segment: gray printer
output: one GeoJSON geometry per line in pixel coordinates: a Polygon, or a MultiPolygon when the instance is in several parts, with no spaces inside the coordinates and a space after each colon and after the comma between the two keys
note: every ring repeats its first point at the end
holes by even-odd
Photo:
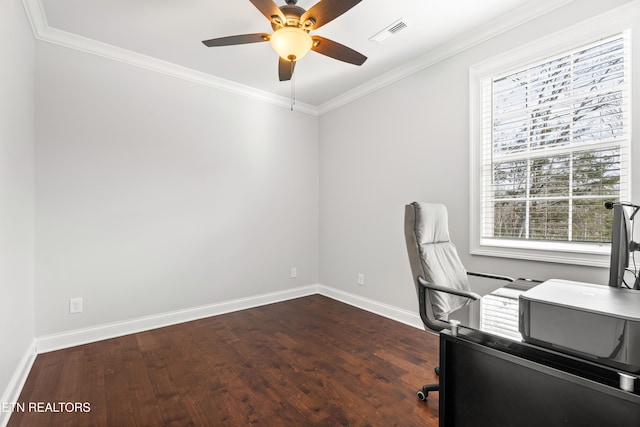
{"type": "Polygon", "coordinates": [[[519,329],[524,341],[537,345],[590,360],[631,373],[640,373],[640,291],[564,280],[551,279],[521,294],[519,304],[519,329]]]}

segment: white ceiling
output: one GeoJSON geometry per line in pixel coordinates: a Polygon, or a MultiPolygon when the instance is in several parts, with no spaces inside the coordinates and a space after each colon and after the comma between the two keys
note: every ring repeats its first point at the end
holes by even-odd
{"type": "MultiPolygon", "coordinates": [[[[285,98],[290,97],[291,82],[279,82],[277,72],[277,56],[268,43],[258,43],[225,47],[206,48],[200,41],[207,39],[246,33],[272,32],[270,22],[247,0],[39,0],[39,5],[26,9],[40,13],[44,27],[76,36],[86,45],[88,39],[177,65],[285,98]]],[[[499,27],[506,18],[523,22],[566,1],[538,0],[453,0],[441,1],[419,0],[364,0],[348,12],[312,33],[334,40],[364,54],[369,59],[360,67],[342,62],[311,52],[296,64],[295,91],[297,101],[317,107],[394,71],[413,60],[427,56],[439,47],[468,36],[481,29],[486,33],[493,26],[499,27]],[[380,44],[369,41],[370,37],[402,17],[411,25],[380,44]]],[[[298,6],[308,10],[318,0],[299,0],[298,6]]],[[[284,5],[284,0],[276,0],[278,6],[284,5]]],[[[25,0],[32,4],[38,0],[25,0]]]]}

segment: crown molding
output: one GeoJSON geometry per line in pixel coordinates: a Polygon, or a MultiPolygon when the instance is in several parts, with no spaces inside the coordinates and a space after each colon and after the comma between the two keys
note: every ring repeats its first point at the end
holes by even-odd
{"type": "Polygon", "coordinates": [[[318,107],[320,115],[340,107],[357,99],[445,60],[460,53],[510,30],[575,1],[576,0],[548,0],[544,1],[528,2],[524,5],[510,12],[484,24],[471,32],[463,34],[440,46],[425,53],[413,60],[403,64],[388,72],[368,82],[340,95],[318,107]]]}
{"type": "MultiPolygon", "coordinates": [[[[316,116],[329,112],[373,92],[445,60],[455,55],[577,0],[547,0],[526,3],[522,6],[444,44],[423,54],[415,59],[399,66],[390,71],[336,97],[319,106],[298,102],[295,107],[296,111],[316,116]]],[[[290,99],[171,63],[53,28],[49,26],[40,0],[23,0],[24,5],[36,39],[56,44],[179,78],[286,108],[291,108],[290,99]]]]}
{"type": "MultiPolygon", "coordinates": [[[[44,41],[131,65],[151,71],[157,72],[214,88],[239,95],[244,96],[284,108],[292,108],[290,99],[267,92],[185,67],[108,44],[50,27],[47,22],[43,6],[40,0],[22,0],[35,38],[44,41]]],[[[296,101],[295,111],[317,116],[319,111],[316,106],[296,101]]]]}

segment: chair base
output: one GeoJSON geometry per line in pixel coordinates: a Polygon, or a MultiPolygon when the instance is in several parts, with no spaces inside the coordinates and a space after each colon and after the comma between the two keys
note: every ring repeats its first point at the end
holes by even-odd
{"type": "MultiPolygon", "coordinates": [[[[439,384],[425,384],[427,385],[423,385],[421,389],[416,392],[417,397],[422,401],[426,401],[428,396],[429,391],[438,391],[439,389],[439,384]]],[[[434,372],[439,376],[440,371],[439,366],[438,366],[434,368],[434,372]]]]}
{"type": "Polygon", "coordinates": [[[439,389],[439,384],[425,384],[427,385],[423,385],[421,389],[416,392],[417,397],[421,400],[426,402],[429,392],[432,391],[438,391],[439,389]]]}

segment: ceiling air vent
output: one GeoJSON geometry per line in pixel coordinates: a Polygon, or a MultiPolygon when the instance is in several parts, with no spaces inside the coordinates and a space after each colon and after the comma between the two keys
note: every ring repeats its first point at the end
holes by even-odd
{"type": "Polygon", "coordinates": [[[409,26],[409,24],[403,17],[388,26],[371,37],[370,36],[369,40],[377,43],[381,43],[381,42],[403,30],[409,26]]]}

